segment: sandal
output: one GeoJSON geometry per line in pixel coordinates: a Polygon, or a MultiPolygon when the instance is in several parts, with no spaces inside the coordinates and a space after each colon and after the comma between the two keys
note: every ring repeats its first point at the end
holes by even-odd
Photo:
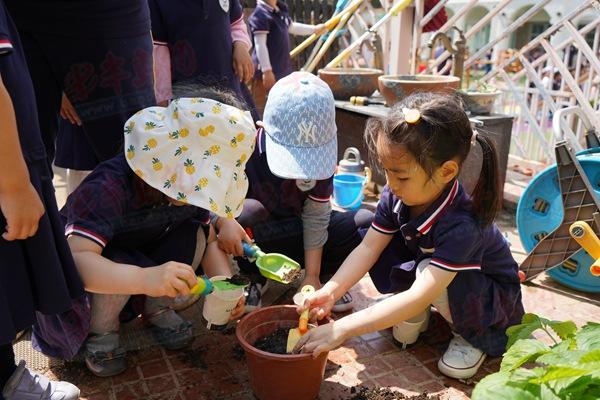
{"type": "Polygon", "coordinates": [[[84,356],[86,365],[92,374],[101,377],[108,377],[116,375],[124,371],[127,367],[126,350],[118,345],[118,333],[114,332],[108,332],[103,334],[89,336],[85,344],[84,356]],[[108,348],[111,350],[95,350],[95,348],[108,348]]]}
{"type": "Polygon", "coordinates": [[[154,338],[160,345],[169,350],[179,350],[189,345],[193,340],[192,323],[184,320],[176,325],[165,327],[158,326],[152,323],[151,319],[166,312],[175,312],[169,308],[165,308],[151,314],[144,315],[144,319],[150,323],[150,330],[154,338]]]}

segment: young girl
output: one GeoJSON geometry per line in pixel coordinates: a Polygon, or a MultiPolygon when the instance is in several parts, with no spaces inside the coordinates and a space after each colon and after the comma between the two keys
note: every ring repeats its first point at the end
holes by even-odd
{"type": "MultiPolygon", "coordinates": [[[[249,180],[249,189],[242,214],[237,220],[220,218],[215,221],[222,250],[237,256],[242,255],[241,240],[248,240],[243,228],[251,228],[254,238],[263,251],[282,253],[300,262],[305,268],[305,278],[302,286],[309,284],[316,288],[321,286],[321,275],[333,273],[361,240],[358,228],[370,226],[373,214],[366,210],[351,212],[332,211],[330,199],[333,189],[333,177],[337,160],[337,132],[335,124],[335,104],[330,88],[322,80],[307,72],[294,72],[276,83],[268,100],[262,129],[258,133],[254,152],[248,162],[246,170],[249,180]]],[[[338,301],[334,311],[345,311],[352,308],[352,299],[349,294],[338,301]]],[[[248,308],[261,305],[256,296],[248,296],[248,308]]],[[[242,269],[256,268],[244,259],[239,259],[238,264],[242,269]]]]}
{"type": "MultiPolygon", "coordinates": [[[[205,275],[231,275],[228,257],[218,248],[214,231],[210,224],[209,210],[225,218],[232,218],[240,213],[247,186],[244,170],[245,161],[254,147],[255,127],[249,112],[208,98],[181,98],[172,101],[168,107],[149,107],[135,114],[125,125],[125,151],[115,158],[99,165],[68,198],[63,214],[66,220],[66,233],[74,258],[87,290],[91,294],[91,318],[90,335],[85,344],[86,363],[91,372],[100,376],[112,376],[126,369],[124,349],[119,346],[119,317],[132,295],[146,295],[145,303],[133,315],[143,314],[156,340],[167,349],[181,349],[193,340],[190,323],[182,319],[173,309],[173,297],[187,295],[197,282],[194,270],[201,264],[205,275]],[[236,146],[230,145],[234,137],[236,146]]],[[[243,300],[232,313],[232,318],[238,318],[243,311],[243,300]]],[[[222,96],[226,102],[236,102],[229,96],[222,96]]]]}
{"type": "Polygon", "coordinates": [[[403,329],[402,322],[410,319],[423,321],[422,331],[427,318],[413,318],[427,312],[431,303],[451,325],[455,336],[438,364],[441,373],[456,378],[467,378],[474,375],[487,354],[497,356],[503,353],[507,340],[505,329],[521,320],[523,309],[516,263],[503,236],[492,221],[501,203],[501,193],[498,189],[497,158],[492,142],[487,138],[474,132],[460,103],[452,97],[436,94],[417,94],[409,97],[393,108],[387,118],[370,120],[365,134],[386,174],[387,184],[382,194],[373,223],[362,242],[351,254],[331,280],[305,302],[312,315],[322,318],[329,313],[335,301],[368,272],[378,290],[383,293],[398,293],[366,309],[310,331],[297,346],[304,351],[318,354],[341,345],[347,338],[398,325],[396,329],[403,329]],[[472,198],[466,194],[457,179],[462,163],[474,145],[482,146],[484,158],[481,174],[472,198]]]}
{"type": "Polygon", "coordinates": [[[293,70],[290,55],[289,34],[300,35],[322,34],[327,30],[324,24],[313,26],[292,21],[288,13],[287,5],[282,1],[274,0],[258,0],[255,8],[249,19],[249,25],[252,33],[254,44],[252,57],[256,67],[255,77],[252,86],[252,94],[261,115],[266,101],[266,95],[274,85],[276,81],[290,74],[293,70]]]}
{"type": "Polygon", "coordinates": [[[33,398],[47,400],[55,399],[72,400],[79,398],[79,388],[65,382],[51,382],[44,376],[27,369],[23,361],[16,367],[12,343],[18,333],[31,327],[36,319],[36,315],[49,315],[69,310],[73,298],[83,296],[83,287],[62,232],[51,179],[37,118],[34,91],[18,35],[6,11],[4,2],[0,0],[0,114],[0,223],[0,258],[2,262],[0,269],[0,399],[13,400],[33,398]]]}

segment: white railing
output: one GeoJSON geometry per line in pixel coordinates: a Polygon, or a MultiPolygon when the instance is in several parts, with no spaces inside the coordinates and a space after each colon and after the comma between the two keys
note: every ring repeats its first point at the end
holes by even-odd
{"type": "MultiPolygon", "coordinates": [[[[598,116],[600,87],[600,63],[598,59],[600,38],[600,4],[598,0],[582,1],[568,13],[503,61],[497,61],[490,72],[480,78],[478,82],[495,84],[503,93],[497,104],[497,111],[515,116],[512,137],[511,155],[548,164],[554,162],[554,142],[551,120],[553,113],[562,108],[577,105],[581,107],[589,120],[600,129],[600,120],[598,116]],[[584,15],[592,15],[591,21],[577,29],[576,22],[584,15]],[[586,35],[592,35],[591,46],[585,39],[586,35]]],[[[532,6],[479,49],[470,49],[471,55],[465,58],[465,77],[469,76],[480,62],[489,62],[485,56],[491,50],[495,56],[503,51],[509,37],[543,10],[564,0],[537,0],[532,6]]],[[[489,8],[489,12],[464,33],[467,40],[486,28],[510,6],[512,0],[501,0],[489,8]]],[[[440,30],[445,32],[454,24],[460,24],[467,13],[479,2],[471,0],[464,3],[440,30]]],[[[429,61],[426,72],[448,73],[450,63],[443,64],[450,55],[447,51],[429,61]]],[[[416,26],[413,40],[413,56],[421,44],[422,36],[420,31],[426,22],[438,10],[432,9],[416,26]]],[[[561,125],[581,141],[584,128],[579,121],[569,119],[561,125]]],[[[416,71],[419,60],[414,55],[410,71],[416,71]]],[[[466,78],[466,82],[474,82],[466,78]]]]}

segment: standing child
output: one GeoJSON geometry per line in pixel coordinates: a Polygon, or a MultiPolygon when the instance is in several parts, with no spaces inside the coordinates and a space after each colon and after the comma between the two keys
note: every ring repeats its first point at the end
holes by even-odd
{"type": "MultiPolygon", "coordinates": [[[[119,317],[132,295],[147,295],[145,301],[135,315],[142,313],[157,341],[167,349],[183,349],[193,338],[190,323],[182,319],[171,307],[176,296],[188,296],[196,281],[195,270],[201,263],[206,276],[231,275],[228,257],[218,248],[215,234],[209,219],[209,210],[224,218],[232,218],[240,213],[248,185],[244,171],[245,162],[254,145],[255,129],[250,113],[233,106],[207,98],[180,98],[172,101],[168,107],[149,107],[135,114],[125,125],[125,150],[122,154],[99,165],[69,197],[63,212],[66,222],[66,233],[77,266],[91,298],[91,327],[85,346],[86,365],[97,376],[112,376],[126,369],[125,351],[119,344],[119,317]],[[230,145],[234,137],[236,146],[230,145]]],[[[238,318],[243,311],[243,300],[232,313],[232,318],[238,318]]],[[[236,99],[229,96],[222,98],[230,103],[236,99]]]]}
{"type": "Polygon", "coordinates": [[[274,85],[276,81],[288,75],[293,71],[290,54],[289,34],[300,35],[323,34],[327,29],[324,24],[313,26],[292,21],[288,13],[287,5],[282,1],[274,0],[258,0],[256,7],[249,19],[249,24],[254,41],[253,60],[256,66],[256,71],[252,87],[252,94],[259,110],[262,114],[266,99],[266,95],[274,85]]]}
{"type": "MultiPolygon", "coordinates": [[[[295,72],[276,83],[267,102],[263,129],[259,130],[254,151],[246,169],[250,184],[243,211],[238,220],[219,218],[216,222],[221,248],[228,253],[238,256],[242,255],[241,240],[249,240],[243,229],[249,227],[262,251],[283,253],[305,265],[304,285],[309,284],[317,288],[321,285],[320,275],[334,272],[348,255],[360,242],[359,228],[370,224],[373,214],[366,210],[350,212],[333,212],[330,200],[333,189],[332,183],[337,161],[337,132],[335,122],[335,107],[332,92],[322,80],[307,72],[295,72]]],[[[352,299],[348,293],[336,304],[335,311],[344,311],[352,308],[352,299]]],[[[250,295],[247,302],[249,307],[261,305],[258,298],[250,295]]],[[[242,269],[256,268],[241,258],[238,263],[242,269]]]]}
{"type": "Polygon", "coordinates": [[[148,0],[151,12],[157,87],[157,99],[160,103],[170,99],[170,84],[193,83],[233,91],[239,100],[248,104],[248,108],[254,112],[254,104],[245,83],[251,79],[254,67],[249,52],[251,44],[243,17],[243,10],[239,0],[222,0],[200,1],[178,0],[148,0]]]}
{"type": "Polygon", "coordinates": [[[79,390],[67,382],[51,382],[45,376],[29,371],[23,362],[16,366],[12,343],[18,333],[32,326],[37,312],[48,315],[62,312],[71,308],[71,299],[83,295],[83,288],[62,232],[52,184],[37,118],[34,91],[18,35],[7,13],[4,2],[0,0],[0,120],[0,219],[0,225],[3,231],[0,241],[0,257],[3,261],[0,270],[0,399],[11,400],[35,398],[45,400],[57,399],[70,400],[79,398],[79,390]]]}
{"type": "MultiPolygon", "coordinates": [[[[506,328],[520,322],[523,312],[517,265],[502,234],[492,221],[501,203],[501,193],[498,189],[497,158],[492,142],[487,138],[472,131],[468,118],[459,102],[452,97],[436,94],[417,94],[407,98],[394,107],[386,118],[370,120],[365,135],[386,173],[387,184],[382,194],[373,223],[362,242],[352,253],[329,282],[306,301],[305,307],[310,307],[312,315],[322,318],[329,313],[336,299],[368,272],[379,292],[396,294],[366,309],[310,331],[297,346],[305,351],[317,354],[339,346],[348,338],[398,325],[395,329],[405,329],[402,322],[426,313],[431,303],[451,325],[455,333],[447,350],[438,363],[439,370],[447,376],[463,379],[473,376],[487,355],[498,356],[503,353],[507,341],[506,328]],[[481,174],[472,198],[466,194],[457,179],[462,163],[476,143],[482,147],[484,158],[481,174]]],[[[421,321],[424,330],[427,319],[423,316],[414,320],[421,321]]]]}

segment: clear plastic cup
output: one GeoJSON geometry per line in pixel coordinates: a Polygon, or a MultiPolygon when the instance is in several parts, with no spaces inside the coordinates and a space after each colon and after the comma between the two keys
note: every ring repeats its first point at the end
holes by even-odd
{"type": "MultiPolygon", "coordinates": [[[[244,289],[242,288],[229,290],[219,291],[215,290],[205,298],[202,315],[206,319],[208,330],[213,325],[226,325],[229,321],[231,313],[234,310],[240,299],[244,294],[244,289]]],[[[211,281],[226,280],[227,276],[215,276],[210,278],[211,281]]]]}

